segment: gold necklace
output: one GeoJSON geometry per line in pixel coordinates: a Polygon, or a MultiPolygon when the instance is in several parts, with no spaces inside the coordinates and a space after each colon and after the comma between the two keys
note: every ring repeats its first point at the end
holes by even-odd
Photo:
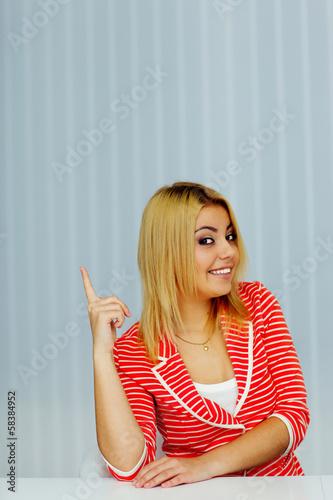
{"type": "Polygon", "coordinates": [[[209,348],[209,346],[207,344],[214,334],[216,332],[214,331],[211,335],[206,342],[202,343],[197,343],[191,342],[180,337],[179,335],[175,334],[176,336],[185,342],[194,345],[201,345],[205,346],[203,348],[206,352],[209,348]]]}

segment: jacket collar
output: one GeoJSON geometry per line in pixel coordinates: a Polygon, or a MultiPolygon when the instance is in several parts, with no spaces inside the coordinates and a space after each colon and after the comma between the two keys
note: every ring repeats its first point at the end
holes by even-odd
{"type": "Polygon", "coordinates": [[[160,340],[159,349],[159,357],[160,363],[152,368],[152,372],[163,386],[178,402],[183,407],[194,416],[200,420],[211,425],[223,428],[241,429],[245,432],[245,427],[238,421],[236,417],[241,409],[248,393],[251,381],[253,362],[253,327],[252,322],[249,322],[248,335],[240,338],[238,334],[229,334],[226,339],[227,348],[232,362],[238,386],[238,397],[236,406],[233,416],[219,406],[219,404],[204,397],[200,396],[174,343],[168,339],[160,340]],[[246,378],[244,376],[244,366],[248,367],[246,378]],[[243,343],[244,348],[239,349],[239,342],[243,343]]]}

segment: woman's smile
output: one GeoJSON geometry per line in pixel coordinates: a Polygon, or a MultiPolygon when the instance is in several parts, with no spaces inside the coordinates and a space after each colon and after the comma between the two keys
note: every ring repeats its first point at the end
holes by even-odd
{"type": "Polygon", "coordinates": [[[234,273],[239,261],[239,252],[236,241],[237,236],[231,223],[229,215],[227,211],[223,206],[217,205],[203,207],[200,211],[196,221],[195,238],[195,256],[197,272],[197,284],[198,296],[206,299],[220,296],[229,293],[231,289],[231,284],[234,273]]]}
{"type": "Polygon", "coordinates": [[[231,267],[227,267],[218,269],[212,270],[210,270],[209,273],[215,276],[226,279],[230,279],[231,277],[231,267]]]}

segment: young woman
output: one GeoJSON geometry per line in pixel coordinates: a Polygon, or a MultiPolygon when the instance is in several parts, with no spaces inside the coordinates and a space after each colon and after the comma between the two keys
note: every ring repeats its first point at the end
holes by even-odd
{"type": "Polygon", "coordinates": [[[228,202],[217,192],[198,184],[180,182],[159,189],[147,204],[143,215],[139,241],[138,260],[142,280],[143,308],[140,320],[117,340],[116,331],[131,314],[127,306],[116,296],[103,298],[97,297],[85,268],[81,268],[93,338],[96,421],[98,445],[112,475],[120,480],[132,480],[136,487],[172,486],[228,475],[304,475],[294,451],[303,439],[309,422],[306,394],[301,368],[278,301],[261,283],[240,281],[246,269],[247,255],[234,214],[228,202]],[[156,425],[162,435],[165,457],[155,460],[156,444],[156,425]]]}

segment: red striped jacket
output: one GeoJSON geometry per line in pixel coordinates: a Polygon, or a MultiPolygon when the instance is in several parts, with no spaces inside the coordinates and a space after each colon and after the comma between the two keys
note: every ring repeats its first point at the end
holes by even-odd
{"type": "Polygon", "coordinates": [[[280,417],[287,426],[290,436],[289,446],[283,455],[269,463],[232,475],[305,475],[294,452],[303,439],[309,423],[309,414],[303,377],[298,358],[282,312],[277,299],[259,282],[241,282],[239,286],[239,294],[252,315],[246,333],[239,333],[235,328],[231,328],[226,338],[226,344],[233,366],[238,386],[238,398],[234,414],[230,414],[213,401],[200,396],[193,383],[182,359],[174,343],[166,339],[159,343],[159,364],[155,365],[148,360],[143,346],[138,346],[136,338],[138,327],[137,322],[115,342],[114,357],[119,376],[134,414],[145,436],[145,449],[138,467],[133,473],[127,474],[109,466],[110,473],[119,480],[132,480],[143,466],[155,459],[156,445],[156,424],[164,440],[162,449],[167,456],[194,457],[227,443],[241,435],[270,416],[280,417]]]}

